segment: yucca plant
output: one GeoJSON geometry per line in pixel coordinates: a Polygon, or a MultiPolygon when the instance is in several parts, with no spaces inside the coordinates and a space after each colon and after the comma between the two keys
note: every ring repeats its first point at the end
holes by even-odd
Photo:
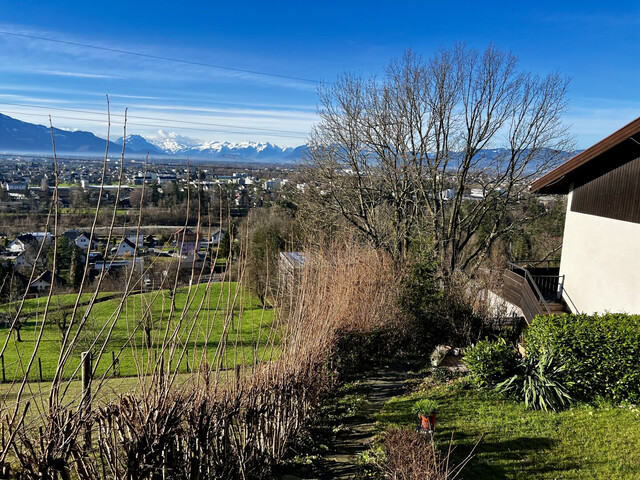
{"type": "Polygon", "coordinates": [[[525,357],[516,368],[517,373],[510,378],[500,383],[495,387],[497,391],[513,396],[523,401],[528,408],[547,411],[557,411],[569,406],[572,401],[566,387],[558,380],[565,369],[565,365],[559,365],[550,352],[543,352],[539,357],[525,357]]]}

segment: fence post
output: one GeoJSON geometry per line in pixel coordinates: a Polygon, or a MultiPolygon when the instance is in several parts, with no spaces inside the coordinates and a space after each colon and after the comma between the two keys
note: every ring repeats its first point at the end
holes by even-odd
{"type": "MultiPolygon", "coordinates": [[[[91,390],[92,370],[91,366],[92,362],[92,356],[90,351],[81,352],[82,374],[81,372],[82,392],[82,407],[85,413],[85,417],[89,416],[91,412],[91,390]]],[[[85,432],[85,448],[91,448],[91,427],[88,425],[85,432]]]]}
{"type": "Polygon", "coordinates": [[[4,354],[0,355],[0,356],[2,372],[2,382],[5,383],[6,383],[6,379],[5,366],[4,354]]]}
{"type": "Polygon", "coordinates": [[[116,360],[115,351],[112,351],[112,373],[113,377],[117,377],[118,376],[117,367],[119,363],[119,359],[116,360]]]}
{"type": "Polygon", "coordinates": [[[39,374],[40,382],[42,382],[43,381],[42,366],[41,358],[39,357],[38,356],[39,374]]]}

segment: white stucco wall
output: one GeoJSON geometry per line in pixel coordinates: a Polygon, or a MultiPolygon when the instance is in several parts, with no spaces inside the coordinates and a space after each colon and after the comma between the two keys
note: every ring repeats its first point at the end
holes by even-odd
{"type": "Polygon", "coordinates": [[[560,275],[565,275],[565,301],[573,311],[590,313],[610,311],[640,314],[640,224],[573,212],[570,209],[572,193],[568,198],[560,271],[560,275]]]}

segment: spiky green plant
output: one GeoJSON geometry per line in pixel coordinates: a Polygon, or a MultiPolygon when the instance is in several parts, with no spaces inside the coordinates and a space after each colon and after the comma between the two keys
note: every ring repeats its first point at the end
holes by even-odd
{"type": "Polygon", "coordinates": [[[528,408],[547,411],[557,411],[569,406],[573,399],[568,392],[566,386],[559,382],[562,373],[565,369],[565,365],[559,365],[551,353],[545,351],[540,356],[534,357],[529,356],[522,360],[516,368],[517,373],[510,378],[498,384],[495,388],[500,392],[514,396],[525,403],[528,408]]]}

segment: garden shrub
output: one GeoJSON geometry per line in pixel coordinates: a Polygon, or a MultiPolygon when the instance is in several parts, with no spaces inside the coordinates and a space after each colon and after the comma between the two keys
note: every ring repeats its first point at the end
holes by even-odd
{"type": "Polygon", "coordinates": [[[560,380],[562,373],[566,368],[566,364],[561,366],[548,351],[539,356],[529,356],[523,359],[517,366],[515,375],[497,385],[496,390],[514,396],[519,400],[523,401],[528,408],[547,411],[558,411],[569,406],[572,400],[567,390],[567,385],[560,380]]]}
{"type": "Polygon", "coordinates": [[[446,480],[455,476],[450,473],[456,469],[451,465],[447,456],[436,450],[430,436],[407,430],[397,429],[390,429],[386,434],[383,442],[384,462],[383,470],[387,478],[402,480],[421,480],[425,479],[436,480],[446,480]]]}
{"type": "Polygon", "coordinates": [[[393,331],[379,329],[368,332],[349,332],[339,331],[335,341],[333,360],[333,368],[340,372],[341,378],[347,379],[361,375],[391,360],[396,352],[397,348],[393,331]]]}
{"type": "Polygon", "coordinates": [[[537,317],[525,335],[527,356],[539,357],[548,349],[558,361],[567,366],[559,377],[569,389],[569,393],[576,398],[586,400],[603,397],[618,401],[626,400],[636,402],[640,401],[640,368],[638,368],[640,356],[640,315],[631,315],[616,313],[610,313],[602,315],[569,315],[537,317]]]}
{"type": "Polygon", "coordinates": [[[504,339],[500,337],[493,341],[487,339],[479,341],[473,346],[468,348],[463,360],[468,366],[471,376],[472,382],[481,387],[492,387],[504,380],[512,374],[516,364],[516,359],[514,350],[504,339]]]}
{"type": "Polygon", "coordinates": [[[431,378],[434,382],[439,383],[446,383],[450,381],[458,378],[465,375],[466,372],[459,370],[454,370],[444,367],[439,367],[432,370],[431,374],[431,378]]]}

